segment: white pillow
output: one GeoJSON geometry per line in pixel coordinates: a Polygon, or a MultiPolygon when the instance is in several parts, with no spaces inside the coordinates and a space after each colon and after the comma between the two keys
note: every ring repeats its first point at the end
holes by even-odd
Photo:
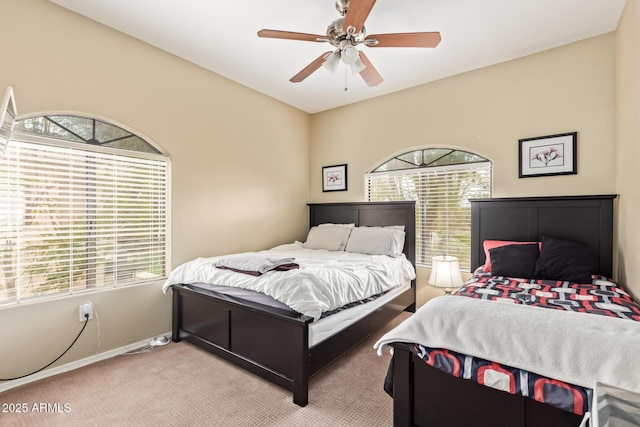
{"type": "Polygon", "coordinates": [[[356,227],[352,230],[347,243],[345,251],[359,253],[374,255],[386,255],[394,257],[400,256],[403,251],[405,236],[405,232],[393,227],[366,227],[356,227]]]}
{"type": "Polygon", "coordinates": [[[344,251],[350,234],[352,230],[350,227],[346,227],[342,225],[332,225],[329,224],[321,226],[315,226],[310,229],[304,247],[310,249],[323,249],[333,251],[344,251]]]}

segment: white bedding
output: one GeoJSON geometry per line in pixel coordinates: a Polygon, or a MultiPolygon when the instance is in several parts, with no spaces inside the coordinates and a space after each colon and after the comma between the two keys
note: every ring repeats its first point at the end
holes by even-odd
{"type": "Polygon", "coordinates": [[[395,258],[384,255],[368,255],[337,251],[304,249],[301,244],[291,244],[257,253],[282,258],[294,258],[294,262],[300,265],[300,269],[284,271],[270,271],[257,277],[214,267],[220,259],[237,256],[243,258],[246,254],[227,255],[223,257],[199,258],[183,264],[172,271],[163,286],[163,292],[167,292],[173,284],[207,283],[248,289],[263,293],[285,304],[300,313],[318,320],[323,312],[333,310],[352,302],[358,301],[373,295],[380,294],[415,278],[415,271],[412,265],[404,255],[395,258]]]}
{"type": "Polygon", "coordinates": [[[640,370],[637,365],[640,352],[640,322],[630,320],[590,314],[546,309],[537,307],[459,297],[445,296],[433,299],[423,306],[410,318],[383,336],[374,346],[380,353],[385,346],[393,342],[418,343],[431,348],[443,348],[493,361],[584,387],[594,388],[598,381],[640,393],[640,370]]]}

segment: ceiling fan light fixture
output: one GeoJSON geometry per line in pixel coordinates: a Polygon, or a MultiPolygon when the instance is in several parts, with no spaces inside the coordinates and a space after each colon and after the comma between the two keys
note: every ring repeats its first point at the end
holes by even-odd
{"type": "Polygon", "coordinates": [[[351,45],[347,45],[349,46],[344,47],[341,52],[341,58],[344,63],[349,65],[353,64],[359,60],[359,54],[358,50],[355,46],[351,45]]]}
{"type": "Polygon", "coordinates": [[[350,67],[353,75],[359,74],[361,72],[367,67],[359,57],[354,63],[350,64],[350,67]]]}
{"type": "Polygon", "coordinates": [[[340,61],[340,58],[339,51],[335,51],[335,52],[330,53],[322,65],[323,67],[332,73],[335,74],[338,65],[340,61]]]}

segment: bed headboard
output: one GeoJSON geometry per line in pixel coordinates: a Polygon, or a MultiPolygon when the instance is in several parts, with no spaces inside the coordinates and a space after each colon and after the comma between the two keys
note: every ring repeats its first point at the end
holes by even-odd
{"type": "Polygon", "coordinates": [[[401,225],[405,226],[405,241],[404,252],[408,260],[415,266],[415,201],[402,201],[400,202],[365,202],[309,204],[309,227],[324,223],[354,223],[358,226],[380,226],[401,225]]]}
{"type": "Polygon", "coordinates": [[[613,201],[617,195],[596,195],[590,196],[539,197],[480,199],[471,199],[471,265],[473,270],[485,262],[485,254],[483,248],[483,240],[489,240],[540,241],[542,235],[578,242],[592,247],[599,252],[599,274],[612,278],[613,260],[613,201]]]}

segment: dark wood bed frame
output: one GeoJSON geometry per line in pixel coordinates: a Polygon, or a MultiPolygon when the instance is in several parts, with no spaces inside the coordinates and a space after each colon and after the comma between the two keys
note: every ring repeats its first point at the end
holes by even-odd
{"type": "MultiPolygon", "coordinates": [[[[557,427],[579,426],[582,417],[535,401],[529,398],[513,395],[446,374],[426,364],[413,354],[409,345],[394,342],[393,372],[394,426],[409,426],[520,427],[557,427]]],[[[471,265],[475,268],[486,262],[482,242],[487,239],[525,241],[539,241],[543,235],[580,242],[591,246],[599,251],[600,274],[611,278],[613,259],[613,202],[615,195],[594,196],[542,197],[521,198],[479,199],[471,201],[471,265]]]]}
{"type": "MultiPolygon", "coordinates": [[[[243,303],[220,296],[192,290],[180,285],[173,286],[173,315],[172,338],[174,342],[185,340],[293,392],[293,402],[301,407],[307,405],[309,378],[365,338],[404,311],[415,311],[415,280],[410,288],[367,316],[311,348],[308,345],[309,327],[313,318],[299,315],[295,316],[277,309],[247,302],[243,303]]],[[[358,226],[404,225],[406,234],[404,252],[408,259],[415,265],[415,202],[366,202],[362,203],[343,203],[309,204],[309,227],[324,223],[354,223],[358,226]]]]}

